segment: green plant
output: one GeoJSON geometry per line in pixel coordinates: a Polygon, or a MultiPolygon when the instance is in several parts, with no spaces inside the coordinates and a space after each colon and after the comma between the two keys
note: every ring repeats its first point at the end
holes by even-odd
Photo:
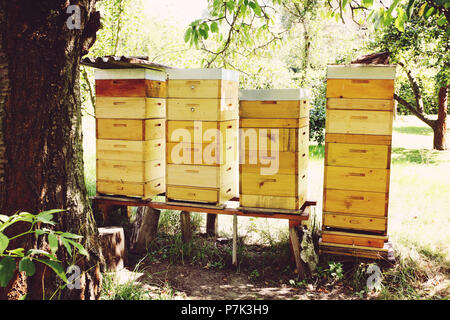
{"type": "Polygon", "coordinates": [[[328,267],[326,268],[319,266],[317,266],[316,271],[318,278],[325,278],[327,279],[336,281],[337,280],[341,280],[344,278],[343,267],[342,263],[338,262],[330,261],[328,263],[328,267]]]}
{"type": "Polygon", "coordinates": [[[249,278],[251,280],[256,280],[261,276],[258,270],[256,269],[255,269],[250,273],[249,278]]]}
{"type": "Polygon", "coordinates": [[[329,262],[329,268],[328,272],[331,277],[335,279],[340,280],[344,278],[343,270],[343,266],[342,263],[338,262],[329,262]]]}
{"type": "Polygon", "coordinates": [[[17,213],[11,216],[0,215],[0,257],[3,257],[0,263],[0,287],[6,287],[12,278],[16,269],[16,261],[19,260],[19,271],[24,272],[30,277],[34,275],[36,270],[35,261],[49,266],[64,282],[66,287],[68,281],[61,262],[57,258],[56,254],[59,247],[59,241],[64,246],[71,257],[75,258],[77,252],[88,257],[88,253],[82,245],[76,241],[82,238],[82,236],[66,232],[56,231],[46,228],[40,228],[40,225],[55,225],[53,219],[55,214],[66,210],[56,209],[42,212],[36,215],[25,212],[17,213]],[[50,252],[37,249],[30,249],[26,252],[24,248],[7,249],[11,241],[34,233],[36,238],[42,236],[46,236],[50,248],[50,252]],[[28,230],[19,234],[8,237],[5,233],[6,229],[19,223],[25,223],[30,225],[28,230]]]}
{"type": "Polygon", "coordinates": [[[289,284],[293,287],[297,288],[306,287],[307,283],[307,280],[306,279],[299,281],[291,279],[290,281],[289,279],[289,284]]]}
{"type": "Polygon", "coordinates": [[[129,280],[124,283],[118,283],[116,278],[114,274],[103,274],[103,284],[101,298],[103,300],[149,300],[150,298],[147,290],[133,279],[129,280]]]}
{"type": "Polygon", "coordinates": [[[315,141],[320,145],[324,143],[325,137],[326,108],[326,86],[323,80],[318,87],[314,89],[315,95],[311,105],[310,111],[309,128],[310,140],[315,141]]]}

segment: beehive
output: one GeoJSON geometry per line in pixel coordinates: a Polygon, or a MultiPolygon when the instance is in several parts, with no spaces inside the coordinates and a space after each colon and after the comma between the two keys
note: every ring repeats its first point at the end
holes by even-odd
{"type": "Polygon", "coordinates": [[[238,130],[238,72],[221,69],[170,69],[168,73],[167,126],[166,180],[167,184],[166,198],[176,200],[221,204],[238,195],[238,150],[237,146],[238,130]]]}
{"type": "Polygon", "coordinates": [[[240,90],[240,206],[245,207],[295,210],[299,210],[305,201],[307,189],[307,170],[309,147],[309,104],[306,90],[298,89],[274,89],[270,90],[240,90]]]}
{"type": "Polygon", "coordinates": [[[327,104],[323,206],[323,232],[321,246],[322,252],[337,253],[370,257],[375,257],[384,251],[385,243],[388,239],[387,234],[392,128],[394,105],[394,91],[395,66],[387,65],[337,65],[328,67],[327,94],[327,104]]]}
{"type": "Polygon", "coordinates": [[[164,71],[137,68],[135,69],[96,69],[95,73],[96,83],[96,107],[97,167],[97,192],[103,194],[130,196],[146,199],[165,192],[165,125],[166,103],[166,75],[164,71]]]}

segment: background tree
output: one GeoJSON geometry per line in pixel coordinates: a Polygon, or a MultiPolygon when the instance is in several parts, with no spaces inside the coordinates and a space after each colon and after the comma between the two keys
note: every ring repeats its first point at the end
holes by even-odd
{"type": "MultiPolygon", "coordinates": [[[[97,238],[97,230],[84,183],[82,143],[79,74],[80,58],[89,50],[96,38],[96,32],[100,26],[100,17],[93,0],[65,1],[0,0],[0,161],[2,165],[0,172],[0,213],[8,215],[21,211],[36,213],[50,209],[66,209],[67,211],[57,215],[55,229],[72,232],[83,236],[83,244],[90,253],[89,257],[76,260],[82,271],[81,289],[63,291],[61,298],[90,299],[98,297],[101,281],[99,270],[100,253],[97,238]],[[80,29],[69,30],[67,22],[73,12],[67,10],[70,4],[78,5],[81,19],[80,29]]],[[[36,275],[29,278],[18,272],[8,288],[0,290],[0,298],[18,299],[26,293],[32,300],[47,297],[60,285],[54,275],[42,265],[37,265],[36,275]]],[[[49,248],[48,238],[30,236],[20,243],[10,243],[11,247],[36,248],[49,248]]],[[[19,233],[25,226],[5,229],[7,233],[19,233]]],[[[59,249],[58,258],[66,263],[71,260],[59,249]]]]}
{"type": "MultiPolygon", "coordinates": [[[[327,5],[328,11],[326,15],[344,23],[349,20],[366,30],[370,27],[376,30],[392,30],[396,30],[396,35],[384,41],[384,45],[377,46],[393,53],[393,61],[403,67],[409,79],[416,103],[412,104],[396,93],[395,97],[396,101],[403,105],[411,112],[432,127],[434,134],[433,149],[446,150],[446,125],[448,86],[448,68],[449,60],[448,47],[450,30],[449,23],[450,2],[443,0],[395,0],[386,5],[383,1],[369,0],[327,0],[322,3],[327,5]],[[434,76],[440,92],[436,95],[438,102],[438,118],[434,120],[426,116],[418,83],[409,68],[401,61],[406,52],[415,51],[416,62],[426,52],[434,51],[424,47],[428,39],[435,43],[434,60],[426,64],[430,68],[437,68],[441,70],[434,76]],[[409,35],[413,28],[416,35],[414,44],[405,33],[407,27],[409,35]],[[400,37],[403,41],[396,41],[400,37]]],[[[236,52],[234,44],[242,50],[243,46],[254,55],[258,50],[265,49],[270,45],[279,45],[292,28],[294,21],[303,26],[304,47],[299,61],[304,64],[299,67],[302,73],[298,85],[306,84],[305,73],[310,63],[308,27],[317,10],[317,4],[306,0],[293,0],[253,1],[241,0],[231,1],[215,0],[210,7],[208,18],[192,22],[185,34],[185,41],[206,51],[211,55],[206,62],[207,67],[219,59],[227,66],[234,67],[226,60],[236,52]],[[219,34],[215,39],[216,46],[211,50],[207,43],[209,36],[215,33],[219,34]],[[277,29],[275,21],[285,19],[284,28],[277,29]],[[225,29],[221,33],[219,27],[225,29]]],[[[324,112],[312,112],[313,116],[324,112]]]]}
{"type": "Polygon", "coordinates": [[[337,0],[334,7],[330,2],[332,13],[344,20],[343,13],[346,9],[350,9],[354,22],[357,16],[361,22],[363,17],[372,22],[372,26],[377,32],[377,39],[369,48],[387,51],[391,53],[393,63],[399,64],[409,83],[409,93],[401,83],[400,91],[393,96],[397,102],[432,128],[434,133],[433,144],[433,149],[440,150],[447,149],[446,138],[447,128],[446,121],[448,110],[448,95],[450,56],[449,52],[450,40],[450,2],[443,0],[395,0],[386,5],[382,1],[366,0],[359,1],[351,0],[337,0]],[[426,83],[434,82],[431,89],[433,98],[426,94],[426,83]],[[431,119],[426,113],[438,113],[437,119],[431,119]],[[423,96],[427,96],[426,102],[423,96]],[[409,99],[412,94],[413,100],[409,99]]]}
{"type": "Polygon", "coordinates": [[[397,91],[394,97],[398,104],[398,110],[402,113],[412,113],[432,128],[434,133],[433,148],[439,150],[447,149],[446,140],[446,120],[448,111],[447,100],[449,78],[450,56],[450,39],[445,29],[440,27],[437,22],[438,16],[431,16],[426,19],[417,16],[408,20],[403,26],[402,31],[398,30],[394,22],[377,32],[375,39],[369,48],[373,50],[386,51],[390,52],[392,62],[400,65],[402,71],[398,78],[397,91]],[[437,114],[437,118],[432,118],[427,114],[437,114]]]}

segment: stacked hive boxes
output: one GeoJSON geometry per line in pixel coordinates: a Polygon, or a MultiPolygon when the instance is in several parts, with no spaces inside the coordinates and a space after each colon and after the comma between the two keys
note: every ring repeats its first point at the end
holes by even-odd
{"type": "Polygon", "coordinates": [[[221,69],[169,69],[168,74],[167,127],[167,165],[166,169],[167,189],[166,195],[168,199],[222,204],[237,195],[238,182],[238,150],[237,146],[238,130],[238,72],[221,69]]]}
{"type": "Polygon", "coordinates": [[[271,208],[278,209],[299,210],[305,201],[307,188],[306,181],[309,146],[309,104],[304,90],[298,89],[276,89],[272,90],[240,90],[240,126],[241,130],[240,143],[240,206],[245,207],[271,208]]]}
{"type": "Polygon", "coordinates": [[[114,69],[96,70],[95,75],[96,79],[97,171],[97,193],[138,197],[146,199],[165,191],[165,125],[166,99],[166,76],[164,71],[137,68],[135,69],[114,69]]]}
{"type": "Polygon", "coordinates": [[[387,226],[392,130],[394,103],[393,99],[394,91],[395,66],[380,66],[352,65],[348,66],[328,66],[326,135],[325,154],[324,190],[322,252],[336,253],[336,249],[344,254],[374,257],[381,251],[387,239],[387,226]],[[355,254],[357,248],[361,249],[355,254]]]}

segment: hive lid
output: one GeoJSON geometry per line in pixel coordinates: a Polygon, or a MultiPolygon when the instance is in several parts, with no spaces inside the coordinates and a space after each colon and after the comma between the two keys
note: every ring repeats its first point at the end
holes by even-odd
{"type": "Polygon", "coordinates": [[[150,61],[148,56],[104,56],[95,58],[91,57],[86,57],[81,60],[81,64],[83,65],[100,69],[121,69],[140,68],[151,69],[155,70],[164,71],[171,68],[171,67],[163,65],[150,61]]]}
{"type": "Polygon", "coordinates": [[[330,79],[384,79],[391,80],[395,79],[396,69],[396,65],[374,64],[366,65],[368,64],[350,64],[346,65],[327,65],[327,78],[330,79]]]}
{"type": "Polygon", "coordinates": [[[169,80],[222,80],[239,81],[239,72],[220,68],[214,68],[208,69],[204,68],[184,69],[177,69],[173,68],[167,70],[169,80]]]}
{"type": "Polygon", "coordinates": [[[240,90],[239,95],[240,100],[254,101],[258,101],[279,100],[277,101],[286,100],[286,101],[293,100],[305,100],[309,99],[310,93],[309,89],[301,88],[295,89],[260,89],[240,90]]]}
{"type": "Polygon", "coordinates": [[[132,68],[130,69],[95,69],[94,74],[95,72],[95,79],[98,80],[128,79],[142,79],[160,81],[166,81],[166,73],[163,71],[154,70],[150,69],[138,68],[132,68]]]}

